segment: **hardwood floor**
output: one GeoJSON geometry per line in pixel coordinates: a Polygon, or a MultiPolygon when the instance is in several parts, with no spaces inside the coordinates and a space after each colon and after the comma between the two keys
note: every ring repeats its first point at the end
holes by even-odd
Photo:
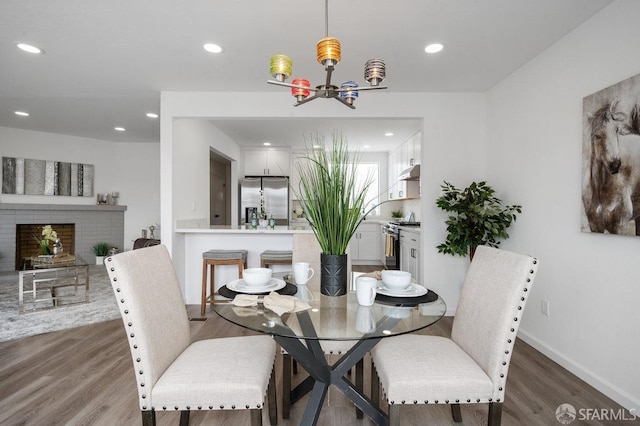
{"type": "MultiPolygon", "coordinates": [[[[131,358],[121,319],[102,323],[0,343],[0,425],[141,425],[131,358]]],[[[506,401],[503,410],[503,425],[559,425],[555,417],[555,410],[561,403],[569,403],[577,408],[620,409],[618,405],[522,341],[517,341],[508,378],[506,401]]],[[[454,425],[448,405],[430,406],[404,406],[401,412],[402,425],[454,425]]],[[[322,410],[319,425],[372,425],[368,419],[357,420],[353,409],[339,393],[331,391],[328,398],[331,409],[322,410]]],[[[245,330],[218,318],[208,307],[207,312],[208,321],[191,321],[192,336],[197,339],[251,334],[245,330]]],[[[192,412],[190,425],[239,425],[250,423],[247,411],[192,412]]],[[[487,406],[461,406],[464,426],[486,424],[487,406]]],[[[298,425],[307,400],[303,399],[293,406],[290,420],[283,420],[279,409],[279,425],[298,425]]],[[[421,333],[449,336],[453,318],[447,317],[421,333]]],[[[179,423],[179,414],[175,412],[158,412],[158,425],[174,425],[179,423]]],[[[621,424],[614,421],[576,421],[571,424],[604,425],[621,424]]],[[[276,366],[278,392],[280,396],[281,361],[279,353],[276,366]]],[[[365,389],[369,389],[369,359],[365,363],[365,389]]],[[[188,307],[188,313],[197,319],[200,305],[188,307]]],[[[212,356],[210,368],[224,368],[212,356]]],[[[263,424],[269,425],[267,410],[263,414],[263,424]]],[[[638,420],[622,422],[626,424],[640,424],[638,420]]],[[[304,376],[304,372],[299,372],[297,380],[304,376]]]]}

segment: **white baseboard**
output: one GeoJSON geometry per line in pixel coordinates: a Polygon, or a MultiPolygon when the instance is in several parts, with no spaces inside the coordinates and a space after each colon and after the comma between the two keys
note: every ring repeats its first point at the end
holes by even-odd
{"type": "MultiPolygon", "coordinates": [[[[628,410],[633,410],[637,416],[640,412],[640,400],[614,385],[578,363],[562,354],[535,337],[531,335],[521,328],[518,333],[518,337],[531,346],[578,377],[628,410]]],[[[607,407],[589,407],[592,408],[609,408],[607,407]]],[[[568,404],[572,401],[566,401],[568,404]]]]}

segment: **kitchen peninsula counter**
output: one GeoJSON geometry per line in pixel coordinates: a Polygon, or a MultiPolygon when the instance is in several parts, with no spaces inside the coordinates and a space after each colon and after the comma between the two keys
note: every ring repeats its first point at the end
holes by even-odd
{"type": "MultiPolygon", "coordinates": [[[[237,226],[210,226],[192,221],[177,223],[175,231],[177,246],[181,256],[184,252],[183,259],[175,259],[177,265],[183,265],[178,271],[179,277],[184,286],[184,295],[187,304],[200,304],[202,283],[202,265],[203,253],[209,250],[238,250],[243,249],[248,251],[248,268],[260,266],[260,254],[266,250],[292,250],[294,234],[312,234],[313,232],[308,225],[277,226],[273,229],[252,229],[243,225],[237,226]]],[[[215,285],[216,289],[237,278],[237,267],[233,265],[221,265],[215,267],[215,285]]],[[[272,269],[277,271],[292,270],[291,265],[273,265],[272,269]]]]}

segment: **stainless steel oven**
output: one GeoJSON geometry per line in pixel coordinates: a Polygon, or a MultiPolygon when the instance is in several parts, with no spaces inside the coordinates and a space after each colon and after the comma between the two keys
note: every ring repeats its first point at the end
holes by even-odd
{"type": "Polygon", "coordinates": [[[390,222],[381,226],[382,231],[383,251],[385,254],[384,258],[385,260],[385,265],[387,269],[392,269],[396,270],[400,269],[400,245],[398,224],[390,222]]]}

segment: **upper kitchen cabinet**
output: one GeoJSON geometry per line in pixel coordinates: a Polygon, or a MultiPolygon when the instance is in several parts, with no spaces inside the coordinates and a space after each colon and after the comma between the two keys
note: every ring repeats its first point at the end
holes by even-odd
{"type": "Polygon", "coordinates": [[[403,144],[389,154],[388,161],[388,166],[389,174],[388,179],[389,191],[388,198],[395,200],[418,198],[420,197],[420,186],[419,179],[410,181],[399,179],[400,174],[407,169],[415,165],[420,164],[421,144],[421,133],[417,132],[403,144]]]}
{"type": "Polygon", "coordinates": [[[244,150],[244,172],[245,176],[289,176],[291,171],[291,155],[289,150],[244,150]]]}
{"type": "Polygon", "coordinates": [[[300,175],[298,170],[299,164],[307,160],[308,153],[304,151],[293,151],[292,154],[292,166],[290,176],[290,185],[292,189],[292,199],[297,200],[298,198],[297,194],[299,191],[300,175]]]}

